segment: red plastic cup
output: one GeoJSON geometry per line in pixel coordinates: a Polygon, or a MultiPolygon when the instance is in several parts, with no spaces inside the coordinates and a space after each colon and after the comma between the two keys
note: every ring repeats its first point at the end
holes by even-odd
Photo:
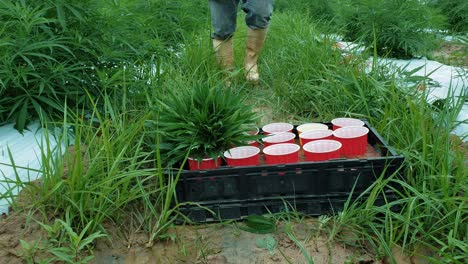
{"type": "Polygon", "coordinates": [[[300,125],[297,128],[298,133],[300,134],[304,132],[312,131],[317,130],[328,130],[328,126],[324,124],[320,123],[308,123],[300,125]]]}
{"type": "Polygon", "coordinates": [[[279,133],[271,134],[268,136],[262,139],[263,142],[265,147],[276,144],[285,143],[294,143],[294,140],[296,136],[294,133],[288,132],[281,132],[279,133]]]}
{"type": "MultiPolygon", "coordinates": [[[[298,125],[296,129],[299,136],[303,133],[305,132],[319,130],[328,130],[328,126],[324,124],[320,123],[305,123],[307,124],[298,125]]],[[[306,144],[304,142],[303,144],[301,137],[299,137],[299,139],[300,145],[306,144]]]]}
{"type": "Polygon", "coordinates": [[[357,126],[350,126],[348,127],[343,127],[338,129],[333,132],[334,137],[343,145],[342,148],[341,154],[345,156],[355,156],[362,155],[366,153],[367,145],[367,141],[369,129],[365,127],[357,126]]]}
{"type": "Polygon", "coordinates": [[[280,144],[276,144],[263,148],[263,152],[266,158],[266,163],[270,165],[275,164],[293,163],[297,163],[299,159],[299,154],[300,146],[296,144],[290,143],[282,143],[280,144]]]}
{"type": "Polygon", "coordinates": [[[305,157],[307,161],[324,161],[332,159],[340,158],[340,151],[342,147],[341,143],[335,140],[316,140],[311,142],[307,143],[303,146],[304,152],[305,157]]]}
{"type": "Polygon", "coordinates": [[[314,131],[310,131],[304,132],[299,135],[300,141],[302,144],[303,145],[316,140],[331,139],[333,138],[333,131],[331,130],[312,130],[314,131]]]}
{"type": "Polygon", "coordinates": [[[262,127],[262,131],[266,134],[270,134],[282,132],[290,132],[292,131],[294,127],[292,124],[286,123],[271,123],[262,127]]]}
{"type": "Polygon", "coordinates": [[[358,119],[352,118],[336,118],[331,121],[331,122],[333,126],[333,130],[336,130],[342,127],[354,126],[358,126],[360,127],[364,126],[364,122],[358,119]]]}
{"type": "Polygon", "coordinates": [[[259,147],[259,143],[256,141],[249,141],[248,144],[250,146],[257,147],[258,148],[259,147]]]}
{"type": "Polygon", "coordinates": [[[199,161],[198,159],[188,158],[189,168],[191,170],[202,170],[215,169],[219,167],[221,163],[221,157],[216,158],[218,159],[208,158],[206,158],[199,161]]]}
{"type": "MultiPolygon", "coordinates": [[[[250,136],[251,135],[258,135],[259,133],[259,128],[257,127],[256,126],[253,130],[248,132],[250,136]]],[[[258,141],[252,140],[247,142],[249,146],[259,147],[259,145],[258,141]]]]}
{"type": "Polygon", "coordinates": [[[253,166],[258,165],[259,161],[259,156],[260,150],[258,147],[250,146],[240,146],[242,147],[237,147],[229,149],[229,150],[224,152],[224,156],[228,165],[231,166],[253,166]]]}

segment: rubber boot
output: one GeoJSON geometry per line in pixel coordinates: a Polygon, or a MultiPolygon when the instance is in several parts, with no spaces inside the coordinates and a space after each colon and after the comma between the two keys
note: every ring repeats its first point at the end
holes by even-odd
{"type": "Polygon", "coordinates": [[[245,59],[244,66],[246,73],[246,77],[247,81],[254,83],[252,84],[257,84],[260,78],[257,63],[259,55],[264,43],[267,33],[267,29],[252,29],[248,28],[247,30],[246,51],[246,55],[245,59]]]}
{"type": "Polygon", "coordinates": [[[213,46],[216,54],[216,58],[219,65],[224,69],[228,71],[233,71],[234,61],[233,43],[232,38],[230,38],[226,40],[221,40],[213,39],[213,46]]]}

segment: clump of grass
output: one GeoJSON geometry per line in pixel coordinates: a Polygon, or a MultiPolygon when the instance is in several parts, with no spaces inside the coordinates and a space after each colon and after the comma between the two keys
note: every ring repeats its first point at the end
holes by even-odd
{"type": "Polygon", "coordinates": [[[220,85],[212,87],[206,83],[187,82],[189,89],[180,86],[177,92],[172,92],[158,101],[159,106],[157,110],[155,124],[156,131],[162,133],[162,143],[169,147],[168,158],[171,164],[175,162],[181,162],[189,152],[192,158],[200,160],[209,157],[215,159],[222,157],[223,153],[233,146],[238,146],[257,138],[248,134],[249,130],[255,125],[257,116],[245,102],[245,98],[220,85]]]}
{"type": "Polygon", "coordinates": [[[433,1],[428,1],[430,6],[440,9],[442,13],[447,17],[448,27],[451,31],[460,33],[467,32],[468,28],[468,2],[461,0],[431,0],[433,1]]]}
{"type": "Polygon", "coordinates": [[[365,57],[351,53],[343,57],[332,36],[321,35],[321,31],[314,27],[309,19],[289,13],[280,16],[273,22],[262,59],[263,69],[266,81],[275,94],[283,103],[281,107],[286,113],[294,116],[316,120],[329,120],[338,113],[344,115],[351,113],[359,114],[371,110],[372,106],[379,103],[380,99],[376,95],[384,89],[374,84],[376,82],[365,74],[365,57]],[[364,105],[361,99],[364,95],[372,105],[364,105]],[[289,39],[283,38],[287,34],[289,39]]]}
{"type": "MultiPolygon", "coordinates": [[[[68,114],[75,117],[70,123],[66,118],[62,128],[66,132],[71,125],[73,129],[72,137],[65,133],[57,139],[65,144],[64,148],[51,149],[46,141],[41,154],[42,162],[40,185],[24,183],[28,191],[24,192],[28,203],[19,204],[13,203],[12,207],[16,210],[31,210],[46,215],[55,215],[54,221],[63,220],[67,227],[53,233],[49,238],[54,255],[60,254],[58,247],[81,241],[65,240],[69,236],[78,234],[83,239],[90,237],[82,242],[87,245],[93,240],[107,233],[104,223],[122,223],[130,213],[133,204],[139,204],[153,209],[151,218],[146,218],[144,224],[148,224],[150,220],[158,219],[158,223],[150,231],[157,235],[148,236],[153,240],[159,237],[173,220],[174,216],[171,212],[176,208],[170,208],[176,182],[175,175],[166,179],[163,175],[162,169],[156,150],[145,150],[146,137],[144,128],[148,115],[139,111],[125,111],[112,105],[111,101],[106,101],[101,113],[96,109],[83,119],[82,115],[68,114]],[[70,141],[74,148],[66,146],[70,141]]],[[[64,254],[73,253],[76,257],[79,252],[89,250],[88,246],[70,244],[70,248],[62,252],[64,254]]],[[[41,224],[46,228],[54,225],[46,221],[41,224]]],[[[121,101],[119,107],[127,103],[121,101]]]]}
{"type": "Polygon", "coordinates": [[[435,30],[439,30],[443,27],[445,18],[437,10],[418,0],[380,0],[376,1],[360,0],[341,0],[335,5],[338,24],[343,27],[345,36],[348,40],[355,41],[362,41],[367,47],[372,47],[375,40],[379,55],[403,58],[423,55],[437,47],[436,34],[435,30]]]}
{"type": "Polygon", "coordinates": [[[294,1],[294,4],[286,0],[275,0],[275,12],[286,13],[284,12],[300,13],[306,16],[312,20],[321,23],[328,23],[334,19],[336,14],[335,15],[334,5],[336,5],[339,0],[298,0],[294,1]]]}

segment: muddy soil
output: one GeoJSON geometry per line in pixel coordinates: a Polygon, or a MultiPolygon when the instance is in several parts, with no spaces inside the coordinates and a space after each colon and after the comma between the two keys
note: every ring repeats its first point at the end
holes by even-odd
{"type": "MultiPolygon", "coordinates": [[[[386,264],[391,263],[389,258],[380,259],[374,256],[371,250],[363,246],[358,246],[356,238],[352,233],[345,235],[346,241],[330,240],[326,233],[317,233],[317,219],[310,218],[299,223],[279,223],[277,232],[273,234],[254,234],[240,230],[235,224],[223,225],[216,224],[192,226],[177,226],[170,229],[167,235],[167,239],[154,243],[151,247],[147,247],[148,235],[141,232],[134,232],[130,230],[122,230],[122,227],[106,227],[109,232],[109,238],[97,241],[93,250],[95,258],[91,263],[98,264],[128,264],[166,263],[247,264],[292,263],[296,264],[309,263],[306,254],[316,264],[352,263],[371,264],[386,264]],[[284,230],[288,224],[290,232],[300,245],[284,230]],[[268,240],[275,242],[266,247],[264,242],[268,240]]],[[[0,220],[0,263],[18,264],[23,263],[61,263],[56,261],[40,262],[46,260],[52,260],[53,256],[46,252],[47,247],[44,243],[47,235],[36,222],[24,214],[13,213],[7,217],[3,215],[0,220]],[[39,240],[37,250],[29,254],[23,249],[20,243],[20,239],[32,244],[39,240]]],[[[400,264],[427,264],[423,257],[407,257],[400,248],[396,246],[392,249],[396,262],[400,264]]],[[[361,241],[359,245],[366,245],[365,241],[361,241]]],[[[41,217],[35,214],[34,218],[41,217]]]]}
{"type": "Polygon", "coordinates": [[[42,243],[47,237],[46,233],[37,222],[32,219],[44,219],[44,217],[39,215],[35,215],[31,217],[24,213],[20,213],[12,212],[9,216],[3,215],[0,218],[0,263],[17,264],[26,263],[26,259],[30,258],[32,260],[46,259],[52,256],[46,252],[39,250],[29,253],[21,246],[20,239],[32,245],[36,242],[38,248],[44,244],[42,243]]]}
{"type": "MultiPolygon", "coordinates": [[[[157,243],[149,249],[145,247],[147,238],[144,234],[136,235],[132,241],[118,240],[113,239],[112,242],[101,240],[96,246],[94,263],[98,264],[153,263],[196,263],[219,264],[238,264],[250,263],[254,264],[269,263],[308,263],[306,256],[302,253],[300,248],[284,231],[284,222],[275,234],[254,234],[240,230],[234,225],[209,225],[185,227],[179,226],[170,230],[173,239],[157,243]],[[274,245],[266,248],[263,242],[267,239],[274,241],[274,245]]],[[[382,263],[375,259],[365,249],[346,245],[336,242],[330,242],[325,235],[313,235],[314,219],[301,223],[293,224],[292,230],[296,238],[303,246],[306,252],[315,263],[382,263]]]]}
{"type": "MultiPolygon", "coordinates": [[[[192,263],[226,264],[231,263],[307,263],[307,259],[298,245],[284,231],[285,223],[279,223],[278,231],[273,234],[254,234],[240,230],[236,224],[217,224],[190,226],[176,226],[170,229],[165,240],[156,242],[152,247],[147,247],[149,235],[137,231],[127,230],[120,226],[110,225],[106,226],[110,238],[98,240],[93,250],[95,264],[192,263]],[[274,245],[269,247],[263,245],[266,239],[274,240],[274,245]]],[[[54,259],[47,251],[50,247],[46,244],[47,234],[34,219],[40,219],[45,222],[54,220],[52,215],[46,218],[40,215],[29,216],[23,213],[13,213],[8,216],[2,216],[0,220],[0,263],[7,263],[12,264],[27,263],[27,259],[40,263],[41,260],[54,259]],[[23,240],[31,244],[38,243],[37,249],[29,254],[22,246],[19,240],[23,240]]],[[[348,246],[336,241],[328,241],[327,235],[315,232],[317,226],[316,221],[312,218],[300,223],[291,224],[291,232],[303,246],[305,250],[315,263],[382,263],[370,256],[372,254],[361,247],[348,246]]]]}

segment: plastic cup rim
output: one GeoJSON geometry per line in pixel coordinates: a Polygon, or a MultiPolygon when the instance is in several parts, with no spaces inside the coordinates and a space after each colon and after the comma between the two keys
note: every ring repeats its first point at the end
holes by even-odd
{"type": "Polygon", "coordinates": [[[296,128],[298,132],[303,133],[308,132],[310,131],[305,131],[304,131],[300,128],[309,127],[307,126],[313,127],[313,126],[325,128],[326,126],[326,129],[317,129],[309,130],[311,131],[320,130],[328,130],[328,126],[324,124],[320,123],[305,123],[300,125],[296,128]]]}
{"type": "Polygon", "coordinates": [[[342,145],[339,141],[333,140],[317,140],[315,141],[309,142],[304,145],[303,147],[304,151],[311,153],[328,153],[333,152],[339,150],[342,146],[342,145]],[[333,149],[325,151],[312,151],[308,149],[310,146],[320,144],[318,143],[323,143],[326,142],[332,143],[336,145],[333,149]]]}
{"type": "Polygon", "coordinates": [[[349,139],[361,137],[369,133],[370,130],[366,127],[360,126],[345,126],[347,127],[342,127],[334,131],[333,132],[333,136],[344,139],[349,139]],[[342,136],[338,135],[343,131],[346,130],[350,130],[348,129],[358,129],[363,131],[360,134],[352,136],[342,136]]]}
{"type": "Polygon", "coordinates": [[[258,127],[254,127],[255,129],[248,132],[250,135],[258,135],[260,131],[260,128],[258,127]],[[251,133],[254,132],[254,134],[251,133]]]}
{"type": "Polygon", "coordinates": [[[233,157],[229,155],[229,150],[227,151],[224,152],[224,157],[228,159],[238,160],[243,159],[254,157],[254,156],[259,154],[260,153],[260,149],[258,147],[252,146],[241,146],[239,147],[231,148],[230,150],[236,149],[245,148],[255,150],[255,152],[254,153],[244,157],[233,157]]]}
{"type": "Polygon", "coordinates": [[[267,155],[275,156],[279,156],[291,154],[295,153],[299,151],[301,147],[297,144],[293,143],[279,143],[281,144],[276,144],[268,146],[263,149],[263,153],[267,155]],[[279,154],[268,153],[271,149],[278,148],[279,148],[283,146],[289,146],[294,147],[294,151],[293,151],[287,153],[279,154]]]}
{"type": "MultiPolygon", "coordinates": [[[[212,158],[206,158],[200,160],[203,161],[216,160],[220,158],[220,157],[219,155],[216,159],[212,158]]],[[[198,161],[198,159],[196,158],[188,157],[188,160],[194,161],[198,161]]]]}
{"type": "Polygon", "coordinates": [[[278,125],[284,125],[288,127],[289,128],[288,131],[281,131],[284,132],[288,132],[294,128],[294,126],[292,124],[284,122],[277,122],[275,123],[271,123],[267,124],[262,127],[262,131],[268,133],[277,133],[280,131],[276,131],[272,132],[268,131],[268,128],[269,126],[278,125]],[[267,129],[265,129],[266,127],[267,129]]]}
{"type": "Polygon", "coordinates": [[[364,126],[365,124],[362,120],[354,118],[342,117],[338,118],[335,118],[332,120],[331,121],[332,124],[336,126],[340,126],[341,128],[341,125],[336,123],[338,120],[338,122],[342,120],[351,120],[355,122],[357,122],[362,125],[352,125],[355,126],[364,126]]]}
{"type": "Polygon", "coordinates": [[[325,137],[332,136],[333,135],[333,131],[328,129],[326,130],[315,130],[303,132],[298,136],[302,139],[316,139],[316,137],[306,137],[310,134],[317,134],[326,132],[328,134],[322,136],[325,137]]]}
{"type": "Polygon", "coordinates": [[[271,134],[270,135],[262,139],[263,142],[270,143],[279,143],[276,141],[269,141],[268,138],[274,138],[275,136],[282,135],[289,135],[290,138],[286,138],[286,142],[287,141],[294,139],[296,135],[294,133],[290,132],[279,132],[271,134]]]}

